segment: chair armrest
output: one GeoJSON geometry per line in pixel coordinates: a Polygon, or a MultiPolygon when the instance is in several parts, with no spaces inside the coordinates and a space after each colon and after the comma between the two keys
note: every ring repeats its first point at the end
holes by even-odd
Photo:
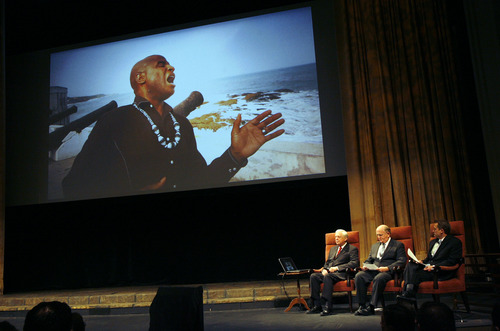
{"type": "Polygon", "coordinates": [[[438,266],[434,267],[433,271],[432,271],[434,275],[433,276],[433,287],[434,289],[438,289],[439,288],[438,281],[438,277],[439,271],[453,271],[458,269],[460,265],[461,264],[456,264],[452,266],[438,266]]]}
{"type": "Polygon", "coordinates": [[[346,268],[346,276],[347,286],[351,286],[351,282],[356,274],[360,269],[358,267],[356,268],[346,268]]]}
{"type": "Polygon", "coordinates": [[[346,270],[345,271],[348,276],[352,276],[356,274],[361,269],[358,267],[354,268],[346,268],[346,270]]]}
{"type": "Polygon", "coordinates": [[[323,267],[319,269],[312,269],[312,273],[318,273],[322,272],[324,268],[323,267]]]}
{"type": "Polygon", "coordinates": [[[461,264],[455,264],[457,265],[449,266],[444,266],[436,267],[436,269],[439,268],[439,270],[448,271],[453,271],[458,269],[460,265],[461,264]]]}
{"type": "Polygon", "coordinates": [[[401,286],[402,281],[403,277],[403,273],[405,268],[404,266],[395,266],[393,269],[394,281],[396,286],[401,286]]]}

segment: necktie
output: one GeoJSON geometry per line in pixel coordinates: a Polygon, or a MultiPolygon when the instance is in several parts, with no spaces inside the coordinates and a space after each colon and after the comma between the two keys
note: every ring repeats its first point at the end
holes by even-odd
{"type": "Polygon", "coordinates": [[[434,245],[431,251],[431,256],[433,257],[438,249],[441,243],[441,240],[438,240],[434,245]]]}
{"type": "Polygon", "coordinates": [[[338,256],[340,254],[342,247],[341,249],[340,245],[336,256],[338,256]]]}
{"type": "Polygon", "coordinates": [[[380,259],[381,259],[385,250],[385,243],[381,243],[381,245],[380,245],[377,257],[380,259]]]}

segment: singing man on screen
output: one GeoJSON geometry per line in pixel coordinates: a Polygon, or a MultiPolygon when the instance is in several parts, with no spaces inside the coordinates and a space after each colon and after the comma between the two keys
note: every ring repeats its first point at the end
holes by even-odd
{"type": "Polygon", "coordinates": [[[132,193],[197,188],[226,183],[243,167],[247,164],[247,158],[254,154],[266,142],[284,133],[283,129],[273,131],[284,123],[280,113],[272,114],[269,110],[259,115],[241,127],[241,114],[237,117],[233,124],[230,147],[218,158],[208,165],[198,150],[192,126],[187,118],[173,113],[173,108],[164,102],[175,92],[174,69],[162,55],[152,55],[136,63],[131,70],[130,82],[135,94],[134,104],[117,108],[103,115],[96,124],[80,152],[77,156],[69,173],[63,180],[64,197],[74,199],[133,194],[132,193]]]}

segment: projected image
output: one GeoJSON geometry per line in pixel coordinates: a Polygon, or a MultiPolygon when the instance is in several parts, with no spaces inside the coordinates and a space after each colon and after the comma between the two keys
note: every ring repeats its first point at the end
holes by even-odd
{"type": "Polygon", "coordinates": [[[325,164],[311,12],[309,8],[302,8],[93,46],[65,51],[51,54],[50,82],[51,86],[49,142],[50,146],[48,200],[79,199],[214,187],[264,180],[295,177],[325,173],[325,164]]]}

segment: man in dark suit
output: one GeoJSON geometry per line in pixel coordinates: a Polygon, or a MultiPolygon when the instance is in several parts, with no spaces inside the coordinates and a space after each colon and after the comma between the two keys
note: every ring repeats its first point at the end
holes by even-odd
{"type": "MultiPolygon", "coordinates": [[[[438,220],[434,226],[433,233],[435,238],[430,243],[428,253],[426,258],[418,262],[411,261],[406,266],[403,277],[405,283],[403,293],[398,299],[413,299],[418,289],[418,285],[423,281],[428,281],[433,280],[433,272],[436,267],[447,266],[453,266],[461,262],[462,256],[462,242],[450,234],[451,230],[449,222],[445,220],[438,220]]],[[[456,270],[451,271],[447,270],[440,270],[438,273],[438,280],[445,280],[453,278],[456,274],[456,270]]]]}
{"type": "Polygon", "coordinates": [[[358,248],[347,243],[348,233],[344,230],[340,229],[335,232],[335,239],[336,245],[330,249],[328,258],[322,268],[320,273],[313,273],[310,277],[310,285],[311,297],[314,307],[306,313],[311,314],[320,313],[321,316],[324,316],[333,314],[332,299],[333,287],[336,282],[346,279],[346,270],[350,268],[353,269],[359,267],[359,255],[358,248]],[[321,298],[320,296],[321,282],[324,286],[321,298]],[[322,306],[323,304],[327,304],[323,310],[322,306]]]}
{"type": "Polygon", "coordinates": [[[404,266],[407,258],[404,244],[391,238],[391,229],[386,225],[381,225],[376,229],[376,233],[378,242],[372,245],[369,256],[365,261],[361,271],[356,274],[355,279],[355,284],[359,306],[355,314],[365,316],[374,314],[375,307],[386,286],[387,282],[392,279],[395,268],[400,266],[404,266]],[[373,280],[373,289],[370,302],[367,305],[367,288],[373,280]]]}

